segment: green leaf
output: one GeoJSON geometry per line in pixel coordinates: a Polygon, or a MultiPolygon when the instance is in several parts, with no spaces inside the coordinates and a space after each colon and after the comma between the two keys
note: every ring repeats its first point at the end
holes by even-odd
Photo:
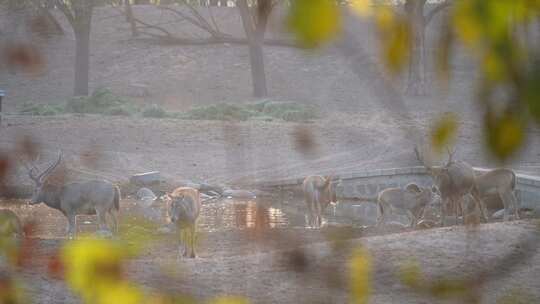
{"type": "Polygon", "coordinates": [[[531,71],[527,76],[527,79],[523,94],[525,97],[524,99],[528,106],[530,112],[536,121],[536,122],[540,124],[540,62],[540,58],[535,63],[531,71]]]}
{"type": "Polygon", "coordinates": [[[487,135],[487,144],[491,152],[501,161],[507,160],[510,156],[514,155],[523,144],[525,139],[525,124],[516,114],[506,113],[502,117],[488,116],[486,119],[487,135]]]}
{"type": "Polygon", "coordinates": [[[410,261],[401,266],[399,276],[402,283],[407,286],[414,289],[422,289],[421,283],[422,279],[422,275],[420,267],[416,262],[410,261]]]}
{"type": "Polygon", "coordinates": [[[287,21],[289,29],[293,32],[304,47],[313,48],[318,46],[334,37],[339,33],[341,26],[341,18],[338,6],[335,1],[329,0],[296,0],[292,2],[287,21]]]}
{"type": "Polygon", "coordinates": [[[438,119],[432,127],[431,130],[431,144],[435,151],[439,153],[446,147],[450,145],[455,139],[457,131],[457,120],[454,114],[446,114],[438,119]]]}
{"type": "Polygon", "coordinates": [[[352,303],[357,304],[364,304],[368,302],[369,297],[371,290],[371,283],[370,279],[371,273],[371,258],[369,254],[366,249],[362,248],[357,248],[353,253],[350,263],[351,292],[352,303]]]}

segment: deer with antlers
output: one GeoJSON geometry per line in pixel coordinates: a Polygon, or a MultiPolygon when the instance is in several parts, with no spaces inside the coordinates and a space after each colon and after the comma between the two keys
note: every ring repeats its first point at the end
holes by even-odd
{"type": "Polygon", "coordinates": [[[29,177],[33,181],[35,186],[32,197],[29,203],[31,205],[43,203],[50,207],[58,210],[64,214],[68,221],[68,226],[67,230],[69,238],[73,238],[76,233],[76,215],[97,215],[98,221],[98,226],[100,231],[106,230],[106,223],[105,216],[109,214],[113,223],[113,230],[117,233],[118,226],[115,212],[119,211],[120,189],[107,180],[91,180],[80,182],[74,182],[60,185],[56,185],[47,181],[47,179],[60,163],[62,159],[62,153],[59,152],[58,158],[53,162],[42,172],[38,174],[38,169],[33,163],[29,165],[23,162],[28,172],[29,177]]]}
{"type": "Polygon", "coordinates": [[[486,208],[476,187],[476,183],[474,171],[471,165],[463,161],[454,161],[453,157],[455,150],[452,152],[448,149],[448,162],[443,166],[435,166],[428,164],[420,154],[415,146],[415,153],[418,159],[424,166],[427,170],[428,174],[432,177],[441,195],[442,200],[441,207],[441,225],[445,226],[446,205],[453,207],[457,225],[460,209],[462,214],[464,209],[463,202],[463,197],[470,194],[472,195],[474,202],[481,211],[484,221],[488,222],[487,212],[486,208]]]}

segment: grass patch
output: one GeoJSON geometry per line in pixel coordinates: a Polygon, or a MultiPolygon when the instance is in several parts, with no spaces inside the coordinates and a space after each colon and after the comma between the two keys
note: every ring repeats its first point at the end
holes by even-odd
{"type": "Polygon", "coordinates": [[[86,114],[100,114],[111,115],[111,113],[115,113],[115,115],[120,115],[130,113],[128,109],[128,101],[114,94],[109,89],[103,88],[95,90],[90,96],[80,96],[71,98],[66,104],[65,107],[66,112],[86,114]]]}
{"type": "Polygon", "coordinates": [[[214,120],[237,121],[245,121],[251,117],[256,115],[256,113],[240,105],[224,103],[205,106],[197,107],[187,112],[180,114],[179,118],[185,119],[202,120],[214,120]]]}
{"type": "Polygon", "coordinates": [[[298,122],[316,119],[320,117],[317,107],[295,102],[275,101],[265,100],[253,103],[221,103],[197,107],[185,112],[168,112],[156,103],[142,107],[135,104],[129,100],[115,95],[108,88],[96,89],[90,96],[73,97],[64,104],[39,104],[25,103],[19,113],[24,114],[46,116],[66,113],[95,114],[117,116],[138,116],[148,118],[164,118],[168,117],[182,119],[201,120],[241,121],[252,120],[267,121],[280,120],[298,122]]]}
{"type": "Polygon", "coordinates": [[[158,105],[154,104],[153,104],[144,108],[141,113],[142,117],[151,118],[164,118],[170,116],[165,110],[158,105]]]}
{"type": "Polygon", "coordinates": [[[266,121],[270,121],[274,119],[279,119],[287,121],[305,121],[320,118],[316,107],[299,103],[291,102],[265,101],[255,103],[247,104],[231,104],[227,103],[215,104],[207,106],[197,107],[187,112],[180,114],[179,118],[185,119],[204,120],[216,120],[239,121],[244,121],[249,119],[253,119],[266,121]]]}
{"type": "Polygon", "coordinates": [[[39,104],[35,104],[28,102],[24,104],[19,112],[22,114],[41,116],[45,116],[58,115],[64,113],[64,107],[61,105],[39,104]]]}

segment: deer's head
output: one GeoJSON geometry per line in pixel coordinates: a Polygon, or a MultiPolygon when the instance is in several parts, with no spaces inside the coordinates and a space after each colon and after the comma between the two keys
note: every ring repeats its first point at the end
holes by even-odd
{"type": "Polygon", "coordinates": [[[60,151],[57,160],[51,163],[43,172],[39,173],[37,172],[39,171],[35,164],[35,161],[28,165],[23,162],[27,170],[29,177],[34,183],[34,188],[32,196],[29,202],[31,205],[40,203],[45,200],[45,192],[43,191],[47,177],[49,176],[60,163],[62,159],[62,154],[60,151]]]}

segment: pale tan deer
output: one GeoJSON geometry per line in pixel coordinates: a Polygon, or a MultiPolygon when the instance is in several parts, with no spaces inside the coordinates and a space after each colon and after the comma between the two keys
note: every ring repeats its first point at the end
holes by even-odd
{"type": "Polygon", "coordinates": [[[427,163],[415,147],[415,152],[418,159],[424,166],[427,170],[428,174],[432,177],[434,182],[440,193],[443,201],[441,204],[441,226],[445,225],[446,206],[449,205],[454,209],[454,213],[456,217],[456,224],[458,223],[459,213],[463,213],[464,208],[463,203],[463,197],[471,193],[475,202],[480,209],[485,222],[488,221],[487,211],[484,203],[475,188],[475,176],[473,167],[469,164],[463,161],[453,161],[453,152],[448,151],[448,162],[443,166],[433,166],[427,163]]]}
{"type": "Polygon", "coordinates": [[[503,220],[505,221],[509,220],[509,216],[512,212],[515,219],[519,219],[518,203],[514,193],[516,182],[516,174],[510,169],[499,168],[475,175],[475,187],[473,190],[473,195],[480,197],[485,197],[491,195],[497,195],[503,203],[504,209],[504,215],[503,220]]]}
{"type": "Polygon", "coordinates": [[[193,188],[187,187],[178,187],[170,194],[168,194],[169,201],[168,212],[168,216],[171,222],[175,224],[179,230],[180,242],[178,250],[178,259],[181,256],[195,258],[196,256],[195,245],[197,220],[200,214],[201,206],[199,191],[193,188]]]}
{"type": "Polygon", "coordinates": [[[304,195],[308,209],[308,225],[313,228],[320,228],[322,225],[322,213],[330,203],[337,203],[337,199],[335,190],[335,186],[332,181],[332,176],[327,176],[325,177],[317,175],[313,175],[305,178],[303,184],[303,189],[304,195]]]}
{"type": "Polygon", "coordinates": [[[391,214],[397,209],[405,211],[410,220],[410,227],[416,227],[418,220],[423,213],[425,207],[429,204],[436,204],[435,200],[440,200],[440,197],[433,191],[431,187],[421,187],[413,183],[411,183],[405,186],[405,189],[397,188],[388,188],[380,192],[377,199],[378,209],[377,226],[378,226],[385,222],[387,215],[391,214]]]}

